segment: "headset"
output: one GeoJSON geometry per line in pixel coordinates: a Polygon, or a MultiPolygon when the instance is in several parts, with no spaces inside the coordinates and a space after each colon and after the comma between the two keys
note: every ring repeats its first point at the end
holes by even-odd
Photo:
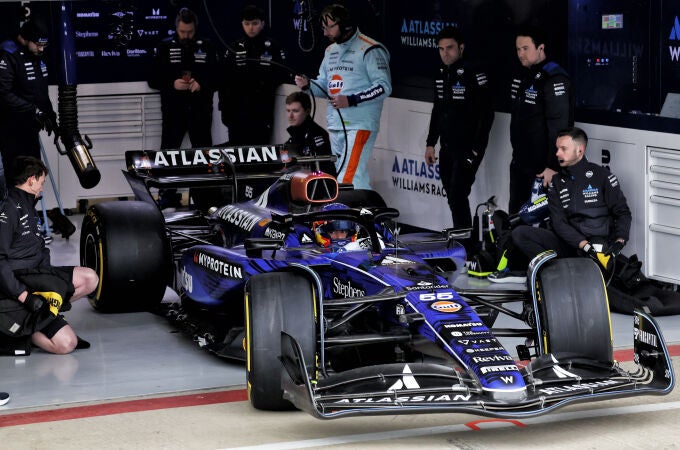
{"type": "Polygon", "coordinates": [[[338,4],[332,4],[323,9],[322,16],[322,22],[327,23],[329,19],[337,23],[343,35],[354,30],[356,26],[349,12],[345,6],[338,4]]]}

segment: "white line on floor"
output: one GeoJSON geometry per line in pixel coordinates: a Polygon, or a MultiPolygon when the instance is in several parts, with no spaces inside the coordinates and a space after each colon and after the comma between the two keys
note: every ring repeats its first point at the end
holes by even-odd
{"type": "MultiPolygon", "coordinates": [[[[465,432],[474,431],[471,427],[466,424],[418,428],[403,430],[394,430],[383,432],[358,434],[296,441],[286,442],[280,442],[250,446],[238,447],[230,447],[229,450],[280,450],[305,448],[344,444],[359,442],[376,441],[430,435],[465,432]]],[[[660,403],[577,411],[552,414],[538,417],[514,420],[526,425],[564,421],[588,418],[654,412],[676,409],[680,409],[680,401],[676,402],[660,403]]],[[[516,426],[512,422],[500,420],[481,424],[480,428],[498,428],[516,426]]],[[[489,418],[480,417],[479,421],[489,420],[489,418]]],[[[474,423],[478,420],[473,420],[468,423],[474,423]]]]}

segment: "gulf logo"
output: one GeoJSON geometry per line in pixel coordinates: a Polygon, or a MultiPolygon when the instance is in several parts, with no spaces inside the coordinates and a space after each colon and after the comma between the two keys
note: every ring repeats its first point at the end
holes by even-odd
{"type": "Polygon", "coordinates": [[[328,83],[328,87],[330,95],[338,95],[341,91],[344,86],[344,82],[341,75],[336,74],[331,77],[328,83]]]}
{"type": "Polygon", "coordinates": [[[459,304],[454,302],[448,301],[436,301],[429,305],[434,310],[445,313],[454,313],[459,311],[463,307],[459,304]]]}

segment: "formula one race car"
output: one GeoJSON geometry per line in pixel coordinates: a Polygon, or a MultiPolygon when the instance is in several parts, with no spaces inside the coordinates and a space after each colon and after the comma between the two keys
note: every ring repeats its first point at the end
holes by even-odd
{"type": "Polygon", "coordinates": [[[152,309],[159,304],[168,285],[180,295],[181,305],[170,314],[196,337],[202,346],[223,357],[246,360],[248,397],[255,408],[274,411],[295,406],[320,418],[387,413],[462,412],[508,418],[541,414],[570,403],[644,394],[668,394],[674,386],[674,373],[664,340],[655,319],[640,310],[634,315],[633,336],[636,368],[627,371],[614,360],[610,317],[602,274],[594,262],[586,258],[556,259],[553,252],[542,253],[530,263],[528,290],[456,290],[452,284],[464,265],[465,250],[455,239],[463,237],[456,229],[435,233],[399,234],[398,211],[381,205],[378,194],[345,189],[331,176],[306,166],[304,158],[291,158],[279,148],[219,149],[126,153],[128,178],[139,201],[108,202],[91,206],[83,222],[81,242],[82,263],[98,271],[101,283],[90,302],[101,311],[152,309]],[[179,187],[209,190],[198,203],[208,205],[208,197],[224,202],[208,209],[161,213],[152,199],[151,188],[179,187]],[[511,329],[494,327],[500,313],[521,321],[524,326],[511,329]],[[501,340],[507,337],[521,338],[516,360],[501,340]],[[271,159],[262,157],[271,149],[271,159]]]}

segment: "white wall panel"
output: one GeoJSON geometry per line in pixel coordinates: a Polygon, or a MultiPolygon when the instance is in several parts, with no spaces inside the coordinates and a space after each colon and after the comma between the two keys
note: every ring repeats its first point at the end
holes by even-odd
{"type": "MultiPolygon", "coordinates": [[[[679,167],[649,163],[652,146],[672,155],[680,155],[678,135],[580,123],[591,138],[587,155],[591,161],[608,165],[619,178],[633,214],[631,238],[624,251],[628,255],[637,253],[645,263],[645,269],[651,277],[680,282],[680,266],[676,262],[680,249],[680,236],[675,234],[680,206],[667,200],[675,189],[679,167]]],[[[124,151],[137,148],[156,149],[160,141],[160,103],[158,95],[143,83],[113,84],[79,86],[79,97],[98,96],[93,102],[84,100],[80,114],[81,130],[91,136],[94,144],[93,155],[103,177],[98,187],[88,190],[81,188],[66,156],[57,156],[52,141],[43,136],[50,163],[58,181],[65,207],[73,208],[80,199],[132,195],[119,173],[124,167],[124,151]]],[[[386,101],[381,120],[381,128],[369,166],[374,188],[383,195],[390,206],[400,209],[402,222],[436,231],[452,224],[445,197],[437,192],[441,190],[441,182],[423,169],[423,157],[431,104],[389,97],[386,101]],[[409,170],[403,172],[404,164],[409,170]]],[[[472,207],[494,195],[499,208],[507,209],[509,180],[508,171],[511,154],[509,139],[509,113],[496,113],[486,154],[473,187],[470,202],[472,207]]],[[[297,89],[293,84],[280,87],[276,107],[273,143],[282,143],[287,139],[284,97],[297,89]]],[[[213,121],[213,143],[218,144],[227,141],[228,132],[221,123],[216,100],[213,121]]],[[[315,121],[325,127],[326,100],[316,99],[315,121]]],[[[46,196],[49,205],[54,206],[54,197],[48,185],[46,196]]],[[[56,87],[50,88],[56,106],[56,87]]],[[[187,138],[183,147],[189,147],[187,138]]]]}

